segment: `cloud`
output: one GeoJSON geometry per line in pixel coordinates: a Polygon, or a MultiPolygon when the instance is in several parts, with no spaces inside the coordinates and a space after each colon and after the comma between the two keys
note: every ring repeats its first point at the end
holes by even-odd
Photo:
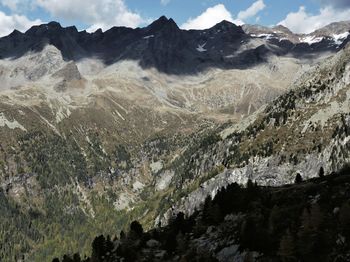
{"type": "Polygon", "coordinates": [[[55,18],[62,18],[72,22],[77,21],[89,25],[88,31],[93,31],[99,28],[106,30],[114,26],[121,26],[136,27],[144,23],[145,20],[138,14],[128,9],[128,8],[123,0],[98,0],[100,1],[92,0],[36,0],[36,5],[46,10],[55,18]]]}
{"type": "Polygon", "coordinates": [[[297,12],[293,12],[288,14],[285,19],[278,23],[287,27],[291,30],[296,33],[310,33],[317,29],[327,25],[333,22],[348,20],[350,16],[350,9],[337,10],[333,7],[329,6],[321,8],[318,14],[314,14],[308,13],[305,7],[301,6],[297,12]]]}
{"type": "Polygon", "coordinates": [[[255,16],[266,7],[266,6],[263,0],[259,0],[253,3],[248,9],[241,11],[235,19],[232,14],[226,8],[223,4],[219,4],[215,6],[209,8],[196,18],[191,18],[180,27],[187,30],[192,29],[207,29],[224,20],[232,22],[238,25],[244,24],[244,21],[255,16]]]}
{"type": "Polygon", "coordinates": [[[335,8],[350,8],[350,1],[348,0],[318,0],[322,5],[327,6],[331,6],[335,8]]]}
{"type": "Polygon", "coordinates": [[[232,22],[234,20],[230,12],[227,10],[223,4],[219,4],[217,5],[209,8],[204,12],[202,14],[195,18],[191,18],[185,23],[181,26],[181,28],[189,30],[190,29],[205,29],[209,28],[222,21],[222,20],[226,20],[232,22]]]}
{"type": "Polygon", "coordinates": [[[160,3],[161,1],[161,5],[165,6],[169,4],[170,2],[170,0],[161,0],[160,3]]]}
{"type": "Polygon", "coordinates": [[[12,12],[17,13],[25,12],[31,9],[33,3],[32,1],[34,0],[0,0],[0,4],[5,7],[11,10],[12,12]]]}
{"type": "Polygon", "coordinates": [[[4,36],[9,34],[15,29],[16,29],[23,32],[30,28],[31,26],[40,24],[44,23],[42,21],[38,19],[33,21],[33,20],[28,19],[26,16],[14,14],[15,15],[7,15],[4,13],[0,11],[0,36],[4,36]]]}
{"type": "Polygon", "coordinates": [[[240,11],[237,17],[238,20],[243,20],[243,21],[250,18],[255,16],[266,7],[266,6],[263,0],[259,0],[255,2],[249,7],[249,8],[243,11],[240,11]]]}
{"type": "Polygon", "coordinates": [[[1,0],[0,2],[2,3],[0,4],[8,8],[13,11],[17,10],[18,5],[20,0],[1,0]]]}

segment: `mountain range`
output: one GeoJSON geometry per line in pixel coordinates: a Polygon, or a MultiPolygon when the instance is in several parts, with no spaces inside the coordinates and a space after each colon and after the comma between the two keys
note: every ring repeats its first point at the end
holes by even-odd
{"type": "Polygon", "coordinates": [[[283,26],[271,28],[255,25],[236,26],[226,20],[206,30],[181,30],[172,19],[162,17],[146,27],[134,29],[116,26],[105,32],[98,30],[94,33],[80,32],[74,27],[64,28],[56,22],[35,26],[23,33],[16,31],[0,39],[0,240],[0,261],[49,261],[66,253],[78,252],[89,255],[90,244],[97,235],[123,230],[135,219],[141,221],[146,229],[167,225],[171,219],[181,213],[189,217],[202,206],[208,195],[214,198],[220,189],[234,183],[244,185],[252,180],[261,186],[280,186],[294,182],[297,173],[303,179],[314,178],[323,170],[327,175],[337,171],[350,161],[350,89],[349,58],[350,22],[335,23],[307,35],[295,34],[283,26]]]}
{"type": "Polygon", "coordinates": [[[173,74],[187,74],[199,72],[211,67],[216,67],[226,69],[244,69],[265,61],[269,55],[285,56],[289,55],[297,58],[327,51],[334,52],[345,45],[349,40],[349,22],[332,24],[307,35],[299,35],[282,26],[271,28],[247,25],[240,27],[226,21],[222,22],[207,30],[181,30],[174,21],[163,16],[145,28],[134,29],[122,27],[114,27],[105,32],[98,30],[94,33],[80,32],[74,27],[62,28],[60,24],[53,22],[33,27],[24,33],[15,31],[8,36],[1,39],[0,44],[1,48],[0,57],[5,58],[13,57],[17,58],[31,51],[38,52],[44,49],[46,45],[53,45],[61,52],[64,59],[77,61],[87,58],[98,58],[108,65],[125,60],[138,61],[142,68],[155,68],[161,72],[173,74]]]}

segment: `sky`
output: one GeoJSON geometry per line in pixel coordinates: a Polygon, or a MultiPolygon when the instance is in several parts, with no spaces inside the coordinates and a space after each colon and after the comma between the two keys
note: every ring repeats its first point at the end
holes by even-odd
{"type": "Polygon", "coordinates": [[[202,29],[209,28],[225,19],[239,25],[246,24],[259,24],[267,26],[272,26],[280,24],[286,26],[296,33],[309,33],[332,22],[350,20],[350,0],[0,0],[0,36],[8,35],[15,29],[24,32],[32,26],[52,21],[56,21],[65,26],[75,25],[79,30],[85,30],[92,32],[100,28],[105,31],[114,26],[143,27],[163,15],[174,19],[181,29],[202,29]]]}

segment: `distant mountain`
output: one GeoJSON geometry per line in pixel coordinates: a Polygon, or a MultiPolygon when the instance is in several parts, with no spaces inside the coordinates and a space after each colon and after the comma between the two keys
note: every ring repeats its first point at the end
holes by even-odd
{"type": "Polygon", "coordinates": [[[286,28],[281,26],[271,28],[247,25],[240,27],[226,21],[220,23],[209,29],[203,30],[181,30],[174,21],[163,16],[147,27],[134,29],[122,27],[114,27],[105,32],[98,30],[94,33],[78,32],[74,26],[65,28],[54,22],[33,27],[23,34],[16,31],[6,37],[0,39],[0,57],[4,58],[11,57],[19,58],[29,51],[39,52],[47,45],[52,45],[62,52],[64,59],[78,61],[84,58],[96,57],[103,60],[105,64],[111,64],[124,60],[137,60],[143,68],[155,67],[161,72],[176,74],[187,74],[201,71],[210,67],[227,68],[247,68],[266,61],[269,55],[291,55],[297,57],[326,52],[335,52],[349,41],[349,28],[347,23],[343,23],[340,27],[336,25],[337,30],[326,29],[328,33],[334,31],[334,35],[326,34],[321,36],[316,34],[304,35],[296,35],[286,28]],[[257,38],[263,39],[265,41],[257,46],[250,44],[257,38]]]}
{"type": "Polygon", "coordinates": [[[291,48],[299,51],[293,51],[289,50],[289,52],[303,54],[307,50],[312,52],[329,51],[337,50],[347,44],[350,39],[350,22],[348,21],[333,23],[317,30],[309,34],[295,34],[287,28],[281,25],[276,26],[271,28],[258,25],[243,25],[243,30],[252,37],[262,38],[279,45],[277,42],[283,42],[289,47],[288,41],[294,44],[291,48]]]}
{"type": "Polygon", "coordinates": [[[326,36],[331,37],[335,35],[340,35],[346,33],[350,31],[350,21],[341,21],[343,22],[338,22],[332,23],[324,27],[314,31],[314,32],[310,34],[314,35],[321,36],[326,36]]]}
{"type": "Polygon", "coordinates": [[[318,35],[296,35],[281,25],[273,29],[251,26],[240,27],[224,21],[207,30],[181,30],[172,19],[162,17],[147,27],[134,29],[122,27],[115,27],[105,32],[98,30],[94,33],[80,32],[74,27],[63,28],[56,22],[33,27],[24,33],[16,31],[0,40],[0,261],[45,261],[70,251],[89,252],[91,242],[96,235],[124,228],[133,220],[140,220],[147,229],[167,224],[172,215],[181,212],[190,215],[200,206],[208,195],[214,196],[220,188],[234,182],[245,185],[249,178],[260,185],[279,186],[294,181],[297,172],[304,180],[316,176],[323,167],[325,175],[332,173],[349,161],[349,56],[348,37],[334,37],[333,33],[347,35],[346,26],[341,25],[340,31],[331,31],[319,41],[301,40],[306,37],[322,37],[318,35]]]}

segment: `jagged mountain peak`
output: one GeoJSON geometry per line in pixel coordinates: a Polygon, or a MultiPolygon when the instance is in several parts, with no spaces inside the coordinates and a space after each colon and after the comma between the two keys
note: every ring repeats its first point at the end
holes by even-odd
{"type": "Polygon", "coordinates": [[[62,234],[66,239],[61,245],[79,245],[72,238],[88,239],[86,231],[91,235],[101,228],[92,222],[101,221],[106,222],[106,230],[122,228],[128,219],[141,216],[150,226],[183,207],[190,214],[209,195],[213,196],[220,188],[236,181],[245,185],[249,179],[268,185],[275,185],[293,181],[297,171],[305,178],[315,176],[322,166],[326,173],[333,171],[338,164],[349,158],[349,69],[347,53],[338,60],[323,59],[333,52],[342,55],[342,48],[327,38],[316,44],[297,43],[282,39],[287,34],[256,36],[244,33],[242,28],[225,20],[208,30],[180,30],[172,19],[162,17],[146,28],[114,27],[105,32],[98,30],[94,33],[76,32],[75,27],[64,28],[56,23],[33,27],[32,34],[16,32],[11,36],[0,39],[0,56],[12,59],[0,59],[0,80],[3,91],[0,95],[0,133],[2,138],[0,148],[0,198],[1,228],[8,228],[9,240],[0,249],[0,254],[18,258],[31,253],[36,258],[24,257],[25,261],[46,261],[56,250],[52,245],[62,234]],[[321,59],[327,63],[306,74],[306,70],[321,59]],[[20,244],[24,249],[19,254],[15,244],[19,239],[23,239],[20,244]],[[301,74],[304,81],[294,85],[301,74]]]}
{"type": "Polygon", "coordinates": [[[273,43],[278,46],[289,47],[298,54],[303,53],[305,56],[308,53],[318,51],[316,52],[339,51],[350,39],[350,22],[343,22],[333,23],[308,34],[298,34],[293,32],[282,24],[274,27],[268,27],[257,25],[243,25],[244,32],[255,38],[259,38],[267,40],[267,42],[273,43]]]}
{"type": "Polygon", "coordinates": [[[31,51],[40,52],[46,44],[53,45],[61,51],[65,60],[72,60],[77,61],[85,58],[96,57],[108,65],[124,60],[135,60],[144,68],[154,68],[162,72],[176,74],[192,74],[211,68],[248,68],[265,62],[269,57],[277,55],[291,55],[295,57],[326,52],[337,52],[348,39],[346,35],[335,38],[315,39],[317,37],[292,34],[290,30],[282,26],[272,28],[261,26],[246,25],[242,27],[225,20],[206,30],[181,30],[173,19],[162,16],[145,28],[114,27],[106,31],[98,30],[93,33],[83,31],[79,32],[75,26],[67,27],[62,27],[59,23],[55,22],[34,26],[25,33],[15,32],[8,37],[0,38],[0,57],[4,58],[13,57],[20,57],[31,51]],[[268,53],[262,52],[264,45],[270,47],[268,53]],[[259,40],[250,45],[250,39],[261,38],[259,40]]]}
{"type": "Polygon", "coordinates": [[[341,34],[350,31],[350,20],[348,21],[335,22],[321,28],[311,33],[312,35],[323,36],[329,36],[341,34]]]}
{"type": "Polygon", "coordinates": [[[272,29],[276,31],[276,30],[281,32],[289,34],[293,34],[293,32],[288,28],[282,25],[278,25],[272,28],[272,29]]]}
{"type": "Polygon", "coordinates": [[[50,22],[46,25],[50,28],[62,28],[61,24],[60,23],[55,21],[52,21],[50,22]]]}
{"type": "Polygon", "coordinates": [[[12,37],[21,36],[23,33],[16,29],[11,33],[10,32],[9,37],[12,37]]]}
{"type": "Polygon", "coordinates": [[[179,28],[176,23],[172,18],[169,19],[165,16],[161,16],[160,18],[156,20],[147,27],[145,28],[150,32],[155,32],[161,30],[165,29],[163,28],[175,30],[179,30],[179,28]]]}
{"type": "Polygon", "coordinates": [[[60,23],[53,21],[46,24],[37,25],[33,26],[24,33],[27,35],[38,35],[46,33],[44,32],[56,31],[56,32],[63,29],[63,28],[60,23]]]}
{"type": "Polygon", "coordinates": [[[99,34],[97,35],[103,34],[103,32],[101,28],[97,29],[94,33],[93,31],[93,34],[99,34]]]}
{"type": "Polygon", "coordinates": [[[36,37],[47,38],[51,39],[56,38],[56,39],[60,36],[65,35],[70,36],[77,35],[78,33],[76,26],[62,27],[60,23],[53,21],[46,24],[38,25],[32,27],[24,33],[25,36],[36,37]]]}
{"type": "Polygon", "coordinates": [[[239,33],[243,33],[244,35],[244,32],[241,26],[238,26],[235,24],[226,20],[221,21],[223,22],[218,23],[211,28],[212,29],[217,30],[221,30],[225,32],[228,31],[239,33]]]}

